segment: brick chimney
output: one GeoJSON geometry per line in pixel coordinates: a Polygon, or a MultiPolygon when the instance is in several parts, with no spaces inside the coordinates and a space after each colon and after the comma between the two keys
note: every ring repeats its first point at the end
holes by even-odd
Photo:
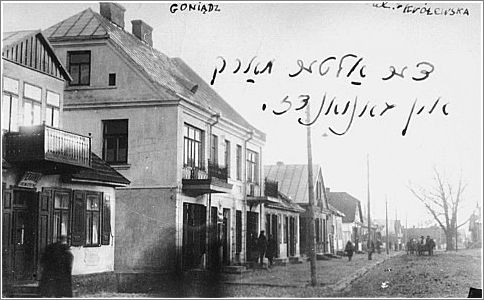
{"type": "Polygon", "coordinates": [[[111,2],[100,2],[100,14],[107,19],[113,23],[124,29],[125,24],[124,21],[124,13],[126,10],[124,7],[119,4],[111,2]]]}
{"type": "Polygon", "coordinates": [[[132,34],[134,35],[142,41],[146,43],[151,46],[153,46],[152,35],[153,28],[141,20],[133,20],[131,21],[132,25],[132,34]]]}

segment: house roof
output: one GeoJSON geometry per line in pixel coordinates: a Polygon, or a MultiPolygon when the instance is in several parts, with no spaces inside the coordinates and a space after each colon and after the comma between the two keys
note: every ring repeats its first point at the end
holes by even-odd
{"type": "Polygon", "coordinates": [[[84,169],[76,173],[70,175],[71,180],[80,180],[101,182],[107,185],[120,186],[118,185],[125,186],[131,183],[130,181],[114,169],[108,164],[95,154],[93,152],[91,155],[91,169],[84,169]]]}
{"type": "Polygon", "coordinates": [[[167,91],[174,96],[178,96],[193,102],[204,108],[221,114],[222,118],[226,118],[244,127],[256,131],[265,141],[265,134],[250,124],[226,102],[194,71],[180,58],[171,58],[111,22],[89,8],[48,28],[44,32],[51,42],[56,42],[76,40],[110,39],[118,50],[125,55],[138,70],[156,87],[167,91]]]}
{"type": "MultiPolygon", "coordinates": [[[[278,182],[279,191],[291,198],[295,203],[309,203],[308,197],[308,169],[307,165],[294,165],[279,164],[275,165],[268,165],[264,166],[264,173],[267,179],[278,182]]],[[[319,165],[313,165],[313,181],[316,181],[320,167],[319,165]]]]}
{"type": "Polygon", "coordinates": [[[293,202],[289,197],[284,194],[280,192],[279,191],[279,196],[280,202],[274,203],[267,203],[266,206],[271,208],[285,210],[297,212],[303,212],[306,210],[299,205],[293,202]]]}
{"type": "Polygon", "coordinates": [[[362,215],[361,204],[359,200],[349,194],[345,192],[327,192],[329,204],[333,206],[340,211],[344,213],[343,221],[344,223],[359,222],[363,222],[362,215]],[[356,209],[359,209],[360,220],[355,220],[356,213],[356,209]]]}
{"type": "Polygon", "coordinates": [[[70,75],[66,69],[58,58],[52,46],[49,42],[45,35],[39,30],[22,30],[24,31],[3,32],[2,37],[2,58],[13,60],[23,65],[27,66],[26,62],[18,59],[18,57],[13,58],[12,55],[7,55],[9,49],[13,48],[16,44],[20,44],[28,40],[33,37],[39,40],[56,66],[60,72],[61,76],[64,80],[71,81],[72,79],[70,75]]]}
{"type": "Polygon", "coordinates": [[[345,214],[334,207],[333,205],[329,204],[328,204],[330,211],[332,211],[335,215],[343,217],[345,216],[345,214]]]}

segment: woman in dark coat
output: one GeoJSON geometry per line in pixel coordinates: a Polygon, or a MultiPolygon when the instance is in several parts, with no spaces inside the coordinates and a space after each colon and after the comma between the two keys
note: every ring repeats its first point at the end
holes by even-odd
{"type": "Polygon", "coordinates": [[[264,231],[261,231],[258,240],[258,247],[260,262],[261,267],[263,264],[263,260],[267,250],[267,239],[264,233],[264,231]]]}
{"type": "Polygon", "coordinates": [[[66,237],[63,237],[60,242],[48,245],[41,259],[41,264],[42,270],[39,288],[42,297],[54,297],[58,298],[63,297],[72,297],[72,270],[73,256],[67,243],[66,237]]]}
{"type": "Polygon", "coordinates": [[[270,234],[268,240],[268,242],[266,256],[267,257],[269,261],[269,265],[272,266],[273,262],[273,258],[275,257],[276,251],[276,241],[272,235],[273,234],[270,234]]]}
{"type": "Polygon", "coordinates": [[[354,249],[353,245],[351,241],[348,241],[345,248],[345,252],[347,253],[349,261],[351,261],[353,255],[354,249]]]}

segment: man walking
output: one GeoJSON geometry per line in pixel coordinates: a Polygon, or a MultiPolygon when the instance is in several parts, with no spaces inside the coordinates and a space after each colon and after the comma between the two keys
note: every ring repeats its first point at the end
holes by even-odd
{"type": "Polygon", "coordinates": [[[353,245],[351,241],[348,241],[345,248],[345,251],[348,256],[348,261],[351,261],[353,255],[354,249],[353,245]]]}
{"type": "Polygon", "coordinates": [[[264,231],[261,231],[258,240],[258,246],[260,262],[260,265],[263,266],[263,261],[265,254],[267,250],[267,239],[264,231]]]}

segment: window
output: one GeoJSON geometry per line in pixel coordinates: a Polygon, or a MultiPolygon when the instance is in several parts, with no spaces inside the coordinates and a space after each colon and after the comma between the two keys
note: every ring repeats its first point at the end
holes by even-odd
{"type": "Polygon", "coordinates": [[[91,55],[90,51],[78,51],[74,52],[68,52],[69,70],[70,75],[71,73],[72,80],[69,85],[76,86],[82,86],[90,84],[90,73],[91,55]]]}
{"type": "Polygon", "coordinates": [[[56,93],[49,91],[47,91],[47,99],[46,116],[46,120],[45,120],[47,125],[55,127],[59,127],[60,104],[60,95],[56,93]]]}
{"type": "Polygon", "coordinates": [[[53,242],[60,241],[62,236],[67,236],[69,232],[70,216],[70,193],[68,192],[54,191],[54,201],[53,224],[53,242]]]}
{"type": "Polygon", "coordinates": [[[128,119],[122,120],[115,120],[103,121],[103,158],[106,162],[111,163],[127,163],[128,141],[128,119]]]}
{"type": "Polygon", "coordinates": [[[284,216],[284,243],[287,243],[288,241],[288,233],[289,235],[288,228],[288,217],[286,216],[284,216]]]}
{"type": "Polygon", "coordinates": [[[11,79],[7,77],[4,77],[3,87],[2,108],[1,106],[2,116],[2,129],[10,131],[17,131],[19,124],[19,118],[18,114],[19,110],[18,104],[19,105],[18,95],[19,83],[17,80],[11,79]]]}
{"type": "Polygon", "coordinates": [[[239,145],[237,145],[236,148],[236,176],[237,180],[241,180],[242,176],[242,147],[239,145]]]}
{"type": "Polygon", "coordinates": [[[315,231],[316,243],[319,243],[320,241],[320,221],[317,217],[317,219],[315,219],[315,231]]]}
{"type": "Polygon", "coordinates": [[[109,83],[108,81],[109,86],[116,86],[116,74],[114,73],[110,73],[109,76],[109,83]]]}
{"type": "Polygon", "coordinates": [[[225,161],[225,165],[227,169],[227,175],[229,179],[230,177],[230,163],[231,157],[230,153],[231,149],[230,142],[231,141],[225,140],[225,151],[224,155],[225,161]]]}
{"type": "Polygon", "coordinates": [[[184,130],[184,166],[196,167],[201,168],[203,167],[202,145],[203,137],[203,132],[199,129],[191,126],[185,123],[184,130]]]}
{"type": "Polygon", "coordinates": [[[96,194],[92,195],[88,194],[86,197],[86,228],[85,226],[86,231],[85,235],[86,239],[85,245],[91,246],[96,245],[96,246],[100,244],[99,238],[100,222],[100,197],[96,194]]]}
{"type": "Polygon", "coordinates": [[[211,139],[211,146],[210,159],[212,163],[217,164],[218,162],[218,138],[217,136],[212,134],[211,139]]]}
{"type": "Polygon", "coordinates": [[[247,181],[257,183],[258,181],[258,153],[255,152],[250,150],[247,150],[247,181]]]}
{"type": "Polygon", "coordinates": [[[41,115],[42,99],[41,97],[42,89],[38,87],[25,83],[24,86],[24,99],[23,103],[24,113],[24,120],[23,124],[27,126],[41,124],[41,115]]]}

